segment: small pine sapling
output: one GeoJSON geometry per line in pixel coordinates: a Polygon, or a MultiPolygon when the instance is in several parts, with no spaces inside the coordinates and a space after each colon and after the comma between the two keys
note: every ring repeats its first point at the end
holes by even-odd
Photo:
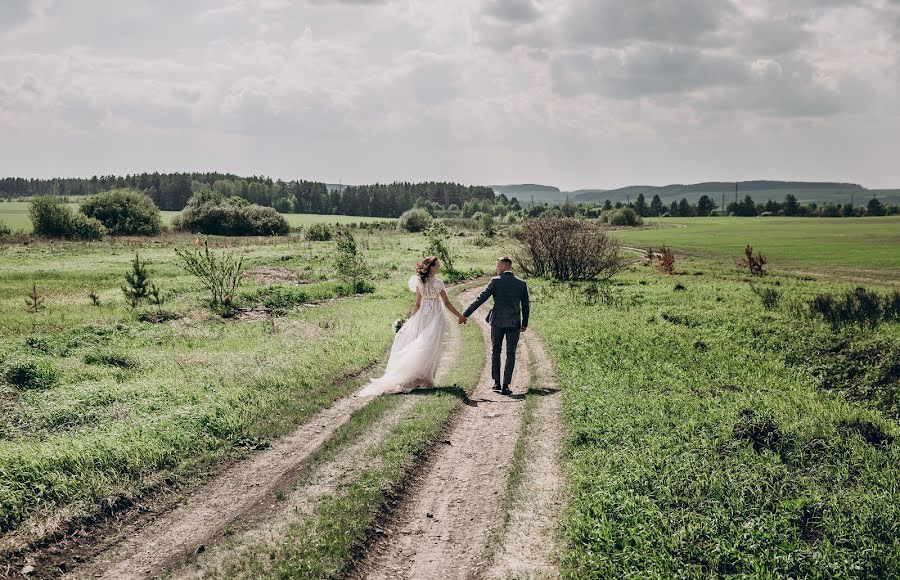
{"type": "Polygon", "coordinates": [[[148,262],[142,261],[136,252],[132,265],[131,271],[125,273],[125,283],[121,288],[129,305],[133,308],[137,308],[143,301],[149,297],[150,289],[150,272],[148,268],[148,262]]]}
{"type": "Polygon", "coordinates": [[[752,247],[748,244],[745,248],[745,257],[738,262],[738,266],[748,269],[751,276],[764,276],[765,274],[764,268],[767,263],[767,259],[761,254],[754,255],[752,247]]]}
{"type": "Polygon", "coordinates": [[[39,312],[44,306],[44,297],[39,294],[36,288],[36,283],[33,283],[32,290],[25,299],[25,302],[27,306],[27,311],[33,313],[39,312]]]}
{"type": "Polygon", "coordinates": [[[92,288],[88,294],[93,306],[100,307],[101,303],[99,296],[96,292],[96,289],[92,288]]]}
{"type": "Polygon", "coordinates": [[[162,316],[162,305],[165,303],[166,299],[164,295],[161,291],[155,284],[151,283],[149,289],[148,295],[150,303],[156,306],[157,314],[162,316]]]}

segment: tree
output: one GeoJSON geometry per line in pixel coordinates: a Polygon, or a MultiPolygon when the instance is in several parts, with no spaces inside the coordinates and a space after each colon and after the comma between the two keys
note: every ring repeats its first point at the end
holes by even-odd
{"type": "Polygon", "coordinates": [[[608,211],[613,209],[613,205],[609,199],[608,199],[604,201],[603,208],[604,211],[608,211]]]}
{"type": "Polygon", "coordinates": [[[669,208],[669,212],[670,216],[677,216],[678,214],[678,204],[676,201],[672,201],[669,208]]]}
{"type": "Polygon", "coordinates": [[[874,216],[885,216],[885,208],[881,201],[874,197],[868,202],[866,209],[866,214],[874,216]]]}
{"type": "Polygon", "coordinates": [[[663,204],[658,194],[655,194],[651,202],[650,206],[651,214],[656,217],[660,216],[663,210],[663,204]]]}
{"type": "Polygon", "coordinates": [[[787,194],[784,201],[783,206],[783,212],[785,216],[795,216],[800,214],[800,207],[796,197],[792,194],[787,194]]]}
{"type": "Polygon", "coordinates": [[[705,217],[710,215],[711,212],[716,209],[716,205],[714,201],[708,196],[704,194],[699,199],[697,205],[697,215],[705,217]]]}
{"type": "Polygon", "coordinates": [[[163,228],[159,209],[150,197],[144,193],[133,189],[117,189],[97,194],[84,200],[79,209],[84,215],[99,220],[106,228],[111,235],[139,235],[154,236],[159,234],[163,228]]]}
{"type": "Polygon", "coordinates": [[[648,215],[648,208],[643,193],[638,194],[638,195],[634,205],[634,209],[639,216],[643,217],[648,215]]]}
{"type": "Polygon", "coordinates": [[[141,260],[138,253],[136,253],[133,261],[131,270],[125,273],[125,284],[121,287],[127,301],[132,308],[139,306],[142,301],[150,296],[151,290],[151,285],[149,281],[150,274],[147,262],[141,260]]]}
{"type": "Polygon", "coordinates": [[[678,205],[678,215],[681,217],[691,217],[693,214],[693,210],[692,206],[688,203],[687,199],[683,197],[680,201],[678,205]]]}

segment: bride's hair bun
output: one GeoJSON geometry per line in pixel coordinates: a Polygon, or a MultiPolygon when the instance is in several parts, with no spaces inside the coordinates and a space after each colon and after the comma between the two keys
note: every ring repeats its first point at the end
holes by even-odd
{"type": "Polygon", "coordinates": [[[427,256],[416,266],[416,272],[420,279],[424,283],[430,275],[431,271],[438,262],[438,258],[435,256],[427,256]]]}

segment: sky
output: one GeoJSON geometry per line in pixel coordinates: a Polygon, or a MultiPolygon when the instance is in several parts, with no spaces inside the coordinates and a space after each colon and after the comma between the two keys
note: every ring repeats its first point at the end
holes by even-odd
{"type": "Polygon", "coordinates": [[[847,181],[874,188],[900,187],[900,0],[293,0],[0,0],[0,176],[51,177],[151,171],[216,171],[352,184],[409,180],[449,180],[472,184],[539,183],[571,189],[755,179],[847,181]]]}

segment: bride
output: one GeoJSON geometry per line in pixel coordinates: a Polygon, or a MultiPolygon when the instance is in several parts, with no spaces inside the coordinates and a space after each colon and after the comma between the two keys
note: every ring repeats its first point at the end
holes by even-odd
{"type": "Polygon", "coordinates": [[[436,277],[442,267],[437,257],[431,256],[423,259],[416,268],[416,274],[408,282],[409,289],[416,294],[414,308],[408,320],[397,332],[384,375],[374,379],[359,392],[359,396],[370,396],[385,393],[409,392],[417,388],[428,388],[433,387],[441,352],[444,318],[443,305],[456,316],[460,324],[464,324],[466,320],[450,301],[445,290],[445,284],[436,277]]]}

